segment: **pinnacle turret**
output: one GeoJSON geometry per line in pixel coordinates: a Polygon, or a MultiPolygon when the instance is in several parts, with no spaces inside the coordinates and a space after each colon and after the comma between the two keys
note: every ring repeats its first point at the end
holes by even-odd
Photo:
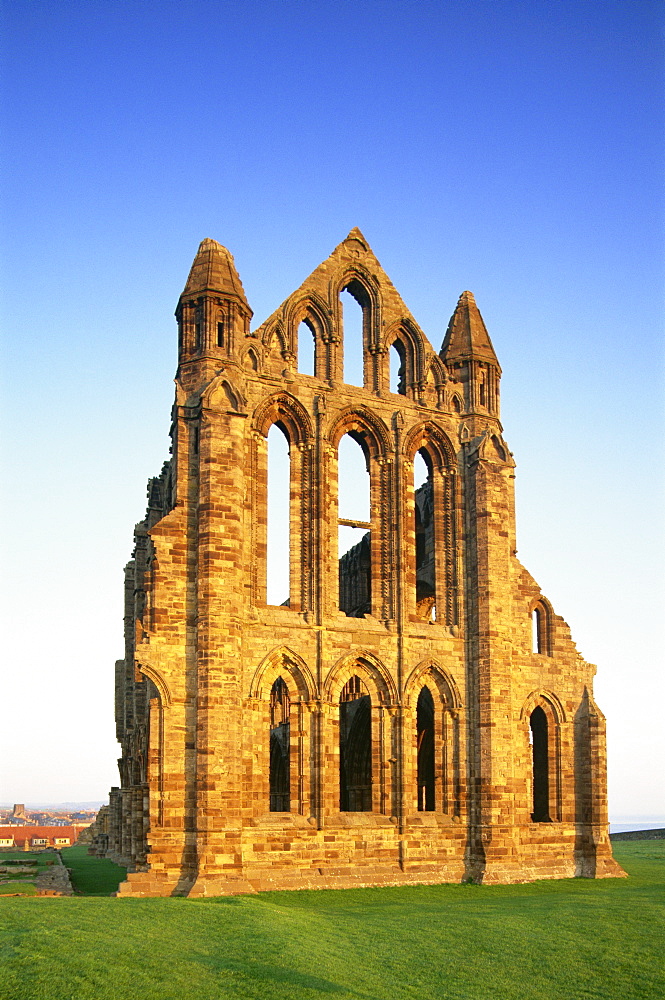
{"type": "Polygon", "coordinates": [[[178,378],[187,382],[188,389],[208,382],[224,362],[235,361],[247,335],[252,314],[231,253],[223,245],[207,237],[200,244],[176,310],[179,327],[179,359],[178,378]]]}
{"type": "Polygon", "coordinates": [[[473,294],[469,291],[464,291],[460,297],[458,303],[449,323],[440,354],[446,364],[473,359],[490,363],[501,369],[484,322],[475,301],[473,294]]]}
{"type": "Polygon", "coordinates": [[[452,377],[464,386],[465,412],[499,417],[499,386],[501,369],[484,322],[471,291],[464,291],[460,297],[447,329],[440,354],[452,377]]]}
{"type": "Polygon", "coordinates": [[[188,296],[206,292],[212,292],[236,298],[249,308],[243,287],[234,263],[234,259],[229,250],[215,240],[206,237],[200,244],[186,283],[182,296],[188,296]]]}

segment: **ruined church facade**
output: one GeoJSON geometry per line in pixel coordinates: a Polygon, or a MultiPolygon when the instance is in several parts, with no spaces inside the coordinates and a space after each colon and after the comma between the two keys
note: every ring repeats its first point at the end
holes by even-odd
{"type": "Polygon", "coordinates": [[[178,367],[171,430],[171,458],[148,486],[148,513],[135,529],[135,549],[125,575],[125,657],[115,665],[120,784],[111,791],[108,826],[93,848],[130,866],[121,895],[210,895],[271,889],[459,881],[511,882],[539,878],[622,874],[611,857],[607,823],[604,720],[591,692],[595,668],[578,654],[567,627],[515,556],[514,463],[502,432],[499,408],[500,365],[472,294],[462,293],[437,354],[357,228],[261,326],[251,330],[252,314],[230,252],[213,240],[202,241],[178,304],[178,367]],[[289,487],[282,529],[289,550],[284,600],[269,604],[269,510],[268,443],[272,427],[286,440],[289,487]],[[362,454],[368,503],[364,518],[348,517],[339,497],[347,437],[362,454]],[[351,295],[360,314],[363,384],[349,384],[345,359],[351,350],[342,301],[351,295]],[[303,337],[314,347],[309,371],[302,370],[303,337]],[[343,529],[358,540],[343,552],[343,529]]]}

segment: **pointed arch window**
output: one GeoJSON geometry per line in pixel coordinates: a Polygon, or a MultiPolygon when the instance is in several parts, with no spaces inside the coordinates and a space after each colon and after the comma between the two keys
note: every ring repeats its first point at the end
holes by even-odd
{"type": "Polygon", "coordinates": [[[416,598],[416,611],[418,616],[429,621],[436,621],[436,557],[433,474],[431,458],[425,449],[421,449],[414,457],[414,498],[415,544],[416,598]]]}
{"type": "Polygon", "coordinates": [[[343,344],[343,381],[348,384],[362,387],[365,383],[364,369],[365,347],[369,325],[369,297],[365,288],[359,281],[354,279],[347,284],[340,294],[340,299],[342,314],[343,344]]]}
{"type": "Polygon", "coordinates": [[[290,493],[291,465],[289,440],[283,427],[276,422],[270,428],[268,435],[267,484],[267,603],[289,606],[290,602],[291,539],[290,524],[290,493]]]}
{"type": "Polygon", "coordinates": [[[407,442],[407,454],[411,457],[412,479],[404,484],[408,503],[404,506],[405,528],[405,558],[407,585],[405,593],[408,603],[410,617],[451,626],[459,625],[458,579],[459,575],[457,550],[459,493],[451,456],[452,448],[446,436],[433,424],[424,424],[407,442]]]}
{"type": "Polygon", "coordinates": [[[406,351],[403,343],[397,338],[390,347],[390,392],[397,394],[406,395],[406,351]]]}
{"type": "Polygon", "coordinates": [[[348,617],[360,617],[371,613],[372,599],[370,496],[369,456],[362,439],[351,433],[346,433],[341,439],[338,452],[338,522],[339,566],[339,607],[348,617]]]}
{"type": "Polygon", "coordinates": [[[408,686],[405,703],[411,707],[405,716],[405,732],[413,752],[409,760],[405,760],[405,773],[407,780],[409,808],[421,812],[436,812],[453,817],[461,814],[463,796],[461,778],[459,697],[450,681],[435,667],[431,667],[417,682],[415,689],[408,686]]]}
{"type": "Polygon", "coordinates": [[[282,677],[278,677],[272,686],[270,697],[270,771],[269,785],[270,791],[270,812],[290,812],[290,699],[287,686],[282,677]]]}
{"type": "Polygon", "coordinates": [[[417,746],[418,811],[433,811],[435,807],[435,730],[434,703],[430,689],[426,686],[421,689],[418,699],[416,712],[417,746]]]}
{"type": "Polygon", "coordinates": [[[548,718],[542,707],[536,706],[530,716],[530,739],[532,754],[532,773],[533,809],[531,817],[533,822],[551,822],[550,809],[550,772],[548,718]]]}
{"type": "Polygon", "coordinates": [[[482,365],[479,370],[478,377],[479,405],[484,408],[487,408],[487,391],[486,372],[482,365]]]}
{"type": "Polygon", "coordinates": [[[371,698],[359,676],[355,675],[347,681],[340,695],[339,719],[340,789],[340,811],[359,812],[372,811],[372,763],[371,698]]]}
{"type": "Polygon", "coordinates": [[[551,646],[551,621],[549,607],[541,600],[533,607],[531,615],[532,635],[532,652],[543,655],[552,655],[551,646]]]}
{"type": "Polygon", "coordinates": [[[312,376],[316,375],[316,340],[314,330],[307,320],[303,320],[299,325],[297,334],[298,354],[298,372],[312,376]]]}

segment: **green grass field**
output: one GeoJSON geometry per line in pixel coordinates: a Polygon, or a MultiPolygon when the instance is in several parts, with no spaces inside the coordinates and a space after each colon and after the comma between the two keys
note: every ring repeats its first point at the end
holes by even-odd
{"type": "MultiPolygon", "coordinates": [[[[339,997],[360,1000],[578,1000],[654,1000],[665,995],[664,944],[665,841],[615,843],[615,856],[630,874],[630,879],[549,881],[502,887],[459,885],[330,891],[285,892],[214,899],[0,898],[0,997],[4,1000],[280,1000],[339,997]]],[[[94,877],[90,860],[87,887],[94,893],[109,888],[111,872],[94,877]]],[[[64,861],[76,871],[76,857],[64,861]]]]}

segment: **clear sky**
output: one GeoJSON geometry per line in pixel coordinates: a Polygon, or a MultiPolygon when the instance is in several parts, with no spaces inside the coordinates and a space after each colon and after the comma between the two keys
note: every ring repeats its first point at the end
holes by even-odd
{"type": "Polygon", "coordinates": [[[212,236],[232,250],[258,325],[356,225],[360,227],[429,339],[438,347],[460,292],[473,290],[503,368],[502,416],[506,437],[517,461],[518,554],[566,621],[584,657],[599,665],[595,694],[608,719],[611,816],[665,818],[663,695],[664,436],[663,293],[663,6],[655,2],[465,0],[310,0],[274,2],[12,0],[3,11],[2,344],[2,712],[0,801],[102,800],[117,777],[113,719],[113,664],[122,654],[122,567],[131,554],[133,524],[145,513],[145,484],[166,458],[176,356],[175,306],[200,239],[212,236]]]}

